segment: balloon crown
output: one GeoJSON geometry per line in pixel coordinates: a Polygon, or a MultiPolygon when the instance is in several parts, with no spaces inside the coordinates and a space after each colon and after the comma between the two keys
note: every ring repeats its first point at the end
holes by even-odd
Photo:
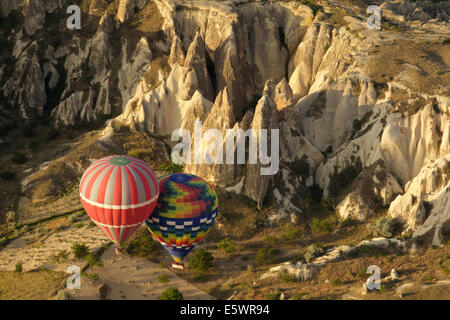
{"type": "Polygon", "coordinates": [[[191,180],[192,178],[192,176],[185,174],[179,173],[181,174],[172,174],[169,179],[170,180],[176,183],[185,183],[191,180]]]}

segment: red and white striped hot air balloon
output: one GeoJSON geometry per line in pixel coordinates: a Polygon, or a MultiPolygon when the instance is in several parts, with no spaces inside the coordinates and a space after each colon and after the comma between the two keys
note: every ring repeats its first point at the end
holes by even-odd
{"type": "Polygon", "coordinates": [[[100,159],[88,167],[81,178],[80,187],[80,193],[81,201],[85,210],[92,220],[119,246],[124,241],[151,215],[156,205],[159,193],[159,187],[157,178],[151,168],[145,162],[130,156],[114,155],[100,159]]]}

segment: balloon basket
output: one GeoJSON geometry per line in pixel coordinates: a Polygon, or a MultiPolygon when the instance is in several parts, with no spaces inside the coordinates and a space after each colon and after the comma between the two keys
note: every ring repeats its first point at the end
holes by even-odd
{"type": "Polygon", "coordinates": [[[183,270],[184,269],[184,265],[181,263],[172,262],[172,268],[183,270]]]}

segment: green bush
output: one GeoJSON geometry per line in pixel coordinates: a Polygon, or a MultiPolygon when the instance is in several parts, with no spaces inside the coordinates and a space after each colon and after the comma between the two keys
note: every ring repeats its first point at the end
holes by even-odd
{"type": "Polygon", "coordinates": [[[9,241],[7,238],[3,237],[1,237],[0,240],[0,247],[7,245],[9,241]]]}
{"type": "Polygon", "coordinates": [[[133,236],[133,238],[129,240],[126,246],[126,250],[129,254],[133,256],[146,257],[150,256],[151,254],[155,252],[156,248],[155,242],[154,242],[149,234],[148,230],[144,227],[137,230],[133,236]]]}
{"type": "Polygon", "coordinates": [[[29,226],[25,225],[27,226],[23,226],[20,231],[21,234],[25,234],[29,232],[30,230],[29,226]]]}
{"type": "Polygon", "coordinates": [[[357,274],[356,275],[357,278],[362,279],[366,279],[370,276],[367,273],[367,268],[366,268],[363,266],[361,266],[357,274]]]}
{"type": "Polygon", "coordinates": [[[309,263],[310,263],[315,259],[319,257],[324,254],[325,250],[321,247],[314,245],[310,245],[307,249],[307,250],[304,256],[306,262],[309,263]]]}
{"type": "Polygon", "coordinates": [[[18,164],[22,164],[26,162],[28,160],[25,154],[20,152],[14,152],[12,157],[11,160],[13,163],[18,164]]]}
{"type": "Polygon", "coordinates": [[[167,274],[163,274],[159,276],[158,277],[158,281],[161,283],[165,283],[169,282],[169,276],[167,274]]]}
{"type": "Polygon", "coordinates": [[[292,295],[289,299],[290,300],[302,300],[304,295],[304,293],[296,293],[292,295]]]}
{"type": "Polygon", "coordinates": [[[184,298],[182,294],[178,289],[173,287],[169,287],[169,288],[165,290],[159,298],[161,300],[184,300],[184,298]]]}
{"type": "Polygon", "coordinates": [[[128,154],[130,156],[137,158],[142,158],[140,157],[144,154],[140,151],[136,150],[131,150],[133,151],[129,151],[128,154]]]}
{"type": "Polygon", "coordinates": [[[298,239],[301,235],[300,230],[296,227],[290,224],[287,224],[283,230],[282,235],[282,239],[285,240],[289,241],[291,240],[298,239]]]}
{"type": "Polygon", "coordinates": [[[4,171],[0,173],[0,178],[4,180],[14,180],[15,178],[16,177],[14,172],[6,171],[4,171]]]}
{"type": "Polygon", "coordinates": [[[317,232],[329,232],[331,229],[330,225],[326,221],[322,221],[317,218],[313,218],[312,225],[312,229],[317,232]]]}
{"type": "Polygon", "coordinates": [[[273,263],[275,251],[275,250],[276,249],[264,247],[266,248],[261,248],[257,250],[255,257],[255,263],[259,265],[264,265],[273,263]]]}
{"type": "Polygon", "coordinates": [[[91,254],[89,254],[85,256],[86,261],[90,266],[94,266],[103,267],[103,263],[98,256],[90,253],[91,254]]]}
{"type": "Polygon", "coordinates": [[[53,256],[53,260],[59,263],[68,259],[69,254],[66,249],[63,250],[59,251],[58,254],[57,254],[53,256]]]}
{"type": "Polygon", "coordinates": [[[184,171],[184,167],[185,166],[173,163],[172,163],[168,164],[161,164],[159,167],[159,171],[161,171],[169,173],[180,173],[184,171]]]}
{"type": "Polygon", "coordinates": [[[278,291],[274,291],[276,292],[269,292],[265,294],[265,300],[279,300],[281,293],[278,291]]]}
{"type": "Polygon", "coordinates": [[[83,276],[88,279],[92,280],[93,281],[98,281],[99,279],[99,277],[97,273],[87,273],[83,272],[82,275],[83,276]]]}
{"type": "Polygon", "coordinates": [[[15,272],[20,273],[23,271],[23,266],[22,262],[17,262],[15,266],[15,272]]]}
{"type": "Polygon", "coordinates": [[[392,237],[393,233],[395,229],[395,221],[389,216],[384,216],[386,217],[382,217],[372,224],[368,224],[367,227],[368,231],[371,232],[374,237],[385,237],[387,238],[392,237]]]}
{"type": "Polygon", "coordinates": [[[212,262],[214,259],[211,253],[203,248],[200,248],[195,251],[194,252],[189,261],[189,267],[195,270],[204,272],[208,270],[212,266],[212,262]]]}
{"type": "Polygon", "coordinates": [[[6,222],[9,224],[14,224],[16,222],[17,218],[17,213],[14,211],[10,211],[6,213],[6,222]]]}
{"type": "Polygon", "coordinates": [[[342,283],[340,279],[335,279],[331,281],[331,284],[334,286],[338,286],[342,285],[342,283]]]}
{"type": "Polygon", "coordinates": [[[75,257],[79,258],[86,257],[89,253],[89,247],[84,244],[80,243],[76,243],[72,245],[71,249],[75,257]]]}
{"type": "Polygon", "coordinates": [[[291,283],[295,281],[296,279],[294,275],[287,272],[288,271],[284,271],[279,274],[279,279],[283,282],[287,283],[291,283]]]}
{"type": "Polygon", "coordinates": [[[218,249],[228,254],[233,254],[236,250],[234,241],[228,238],[226,238],[224,239],[218,243],[218,249]]]}

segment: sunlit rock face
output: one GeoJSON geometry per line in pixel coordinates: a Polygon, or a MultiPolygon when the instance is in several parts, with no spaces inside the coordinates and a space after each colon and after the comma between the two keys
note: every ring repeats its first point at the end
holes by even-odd
{"type": "MultiPolygon", "coordinates": [[[[146,0],[120,0],[115,7],[101,1],[92,2],[83,14],[83,32],[65,30],[67,2],[62,0],[44,1],[1,1],[0,15],[8,22],[0,33],[3,48],[0,58],[0,129],[8,128],[21,121],[29,122],[48,115],[53,126],[63,128],[88,123],[105,126],[108,133],[125,126],[133,132],[145,133],[172,146],[177,143],[169,139],[175,129],[187,129],[193,137],[196,121],[202,122],[202,133],[215,128],[223,135],[222,148],[226,149],[225,138],[239,131],[273,129],[279,132],[279,162],[274,175],[262,175],[261,170],[269,165],[249,163],[247,146],[245,150],[247,157],[243,163],[187,163],[184,170],[199,175],[216,185],[250,197],[261,207],[268,203],[275,204],[275,219],[302,214],[312,189],[323,191],[323,198],[333,198],[340,219],[365,220],[389,208],[388,215],[403,222],[405,232],[413,231],[415,240],[442,244],[442,236],[448,228],[448,159],[450,151],[450,97],[444,87],[431,93],[412,88],[408,71],[402,70],[391,76],[382,77],[368,67],[377,52],[404,37],[398,32],[366,30],[364,22],[352,17],[348,26],[335,25],[329,18],[330,7],[315,13],[310,7],[293,2],[239,2],[146,0]],[[401,103],[416,106],[407,112],[398,108],[401,103]]],[[[402,21],[412,26],[420,22],[422,29],[448,33],[448,3],[416,3],[398,4],[385,1],[382,7],[389,21],[402,21]]],[[[409,60],[400,66],[420,74],[420,69],[409,60]]],[[[202,148],[214,146],[213,142],[201,141],[202,148]]],[[[445,46],[441,50],[445,65],[445,46]]]]}

